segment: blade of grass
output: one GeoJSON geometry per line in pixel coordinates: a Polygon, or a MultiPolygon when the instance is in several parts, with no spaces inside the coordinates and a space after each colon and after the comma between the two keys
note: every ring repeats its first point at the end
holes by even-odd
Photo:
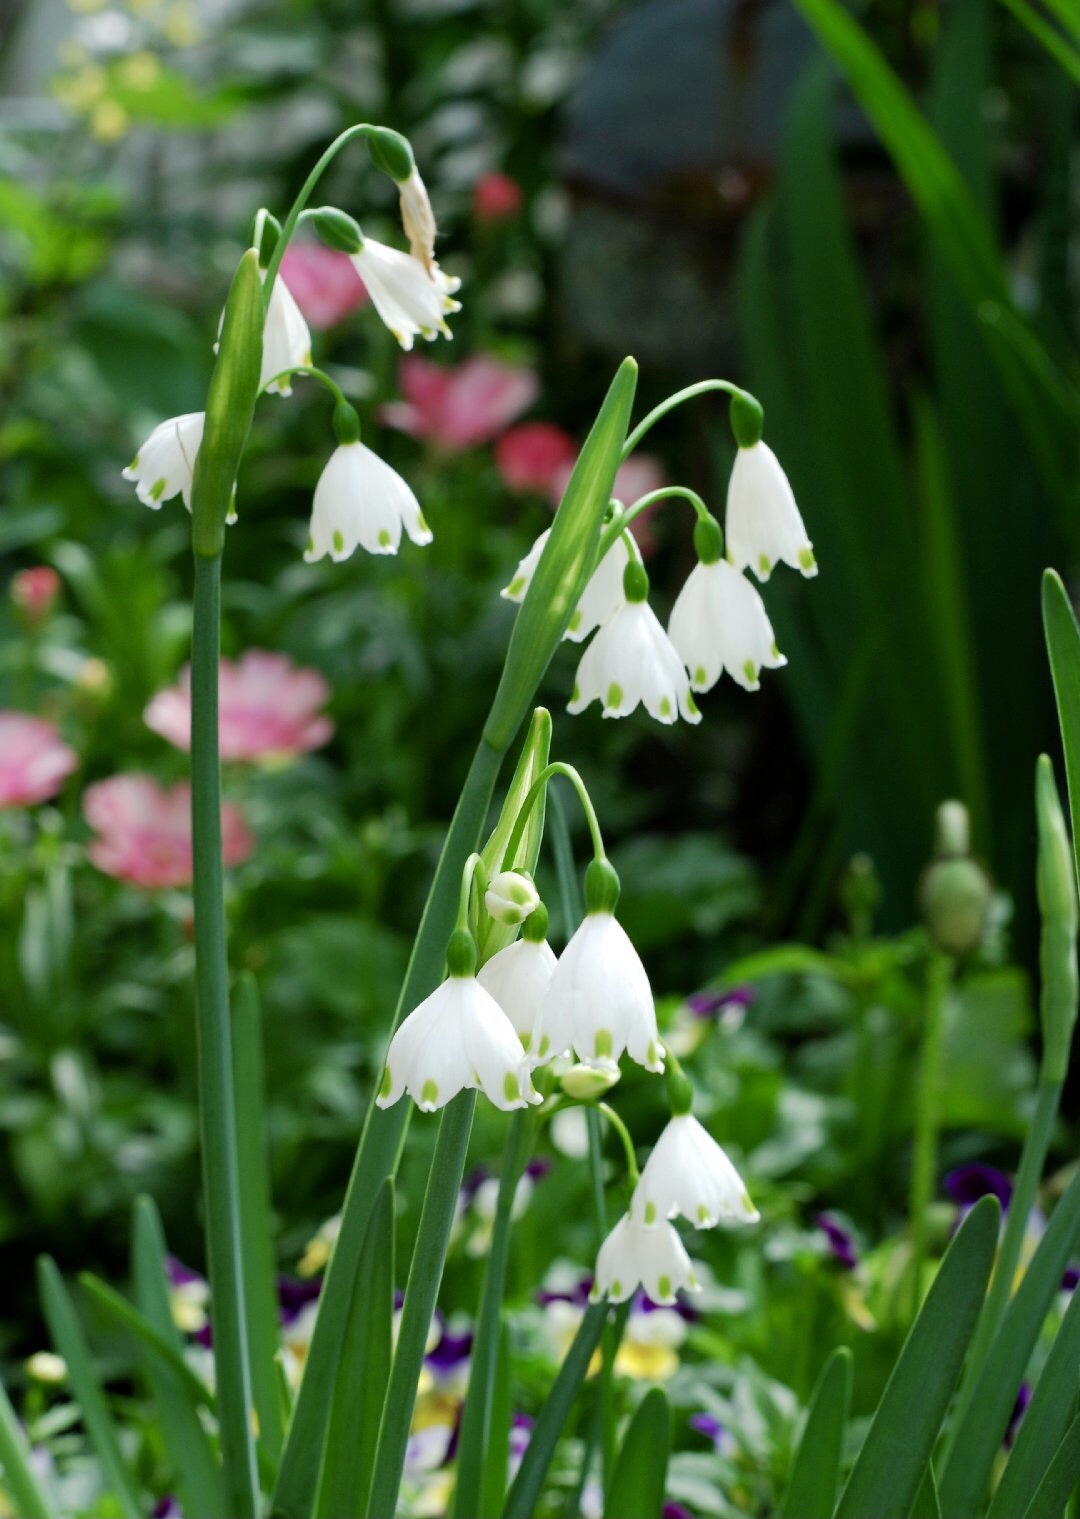
{"type": "Polygon", "coordinates": [[[1065,760],[1071,826],[1078,876],[1080,881],[1080,628],[1064,585],[1055,571],[1049,569],[1044,573],[1042,585],[1042,606],[1044,626],[1065,760]]]}
{"type": "MultiPolygon", "coordinates": [[[[982,1198],[965,1218],[950,1245],[899,1356],[835,1512],[838,1519],[906,1519],[923,1480],[981,1307],[995,1252],[1000,1211],[995,1198],[982,1198]]],[[[944,1512],[959,1514],[967,1510],[950,1506],[941,1492],[944,1512]]]]}
{"type": "Polygon", "coordinates": [[[839,1488],[844,1437],[850,1405],[852,1378],[852,1354],[846,1346],[835,1348],[826,1362],[812,1396],[781,1512],[783,1519],[832,1519],[839,1488]]]}
{"type": "Polygon", "coordinates": [[[1080,1478],[1080,1414],[1072,1422],[1048,1467],[1031,1502],[1024,1513],[1023,1519],[1061,1519],[1066,1512],[1070,1497],[1080,1478]]]}
{"type": "Polygon", "coordinates": [[[1080,84],[1080,50],[1071,44],[1026,0],[1000,0],[1000,2],[1043,48],[1074,83],[1080,84]]]}
{"type": "Polygon", "coordinates": [[[507,1491],[512,1417],[512,1372],[509,1331],[504,1317],[500,1330],[495,1374],[490,1402],[490,1421],[482,1474],[479,1515],[499,1519],[507,1491]]]}
{"type": "Polygon", "coordinates": [[[1010,1519],[1013,1515],[1026,1512],[1056,1451],[1065,1437],[1077,1398],[1077,1368],[1080,1364],[1080,1292],[1074,1292],[1035,1388],[1034,1394],[1021,1422],[1017,1436],[988,1511],[988,1519],[1010,1519]]]}
{"type": "Polygon", "coordinates": [[[661,1519],[663,1507],[671,1439],[671,1412],[667,1397],[660,1387],[654,1387],[645,1394],[626,1430],[613,1473],[604,1509],[605,1519],[661,1519]]]}
{"type": "Polygon", "coordinates": [[[66,1363],[69,1382],[84,1424],[120,1513],[126,1519],[141,1519],[144,1509],[135,1481],[121,1453],[116,1429],[108,1410],[103,1389],[73,1304],[54,1261],[47,1255],[38,1260],[39,1285],[43,1310],[55,1349],[66,1363]]]}
{"type": "Polygon", "coordinates": [[[142,1347],[150,1351],[157,1359],[159,1364],[172,1372],[185,1388],[187,1397],[195,1404],[200,1404],[213,1411],[215,1407],[215,1397],[184,1360],[179,1349],[119,1293],[108,1284],[89,1271],[82,1271],[78,1278],[79,1284],[91,1300],[111,1318],[135,1337],[142,1347]]]}
{"type": "Polygon", "coordinates": [[[47,1489],[33,1472],[31,1447],[4,1388],[0,1384],[0,1469],[7,1492],[17,1505],[16,1512],[24,1519],[59,1519],[59,1514],[47,1489]]]}

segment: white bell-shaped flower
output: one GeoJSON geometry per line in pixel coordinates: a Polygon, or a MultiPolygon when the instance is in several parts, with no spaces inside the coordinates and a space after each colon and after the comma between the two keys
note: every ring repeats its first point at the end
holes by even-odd
{"type": "Polygon", "coordinates": [[[495,1000],[509,1019],[533,1065],[549,1057],[552,1051],[543,1045],[543,1037],[534,1043],[534,1035],[541,1005],[547,994],[556,965],[556,958],[545,938],[536,943],[526,936],[499,951],[483,965],[478,973],[478,982],[495,1000]]]}
{"type": "Polygon", "coordinates": [[[751,568],[760,581],[766,581],[778,562],[786,563],[808,577],[816,575],[817,567],[812,547],[786,475],[772,450],[760,440],[748,446],[738,448],[728,487],[726,521],[725,525],[729,558],[738,569],[751,568]]]}
{"type": "Polygon", "coordinates": [[[543,1100],[532,1086],[529,1063],[520,1040],[503,1009],[472,975],[450,975],[439,987],[404,1019],[391,1041],[377,1103],[381,1108],[395,1104],[406,1091],[425,1113],[441,1108],[464,1088],[477,1088],[502,1110],[512,1110],[543,1100]]]}
{"type": "Polygon", "coordinates": [[[540,905],[540,898],[535,885],[529,877],[517,871],[510,870],[500,872],[493,877],[485,893],[485,905],[488,912],[496,921],[505,925],[515,925],[523,923],[540,905]]]}
{"type": "Polygon", "coordinates": [[[575,642],[582,642],[597,628],[603,627],[626,603],[624,588],[624,573],[631,557],[625,539],[620,535],[612,544],[593,573],[571,618],[564,637],[575,642]]]}
{"type": "Polygon", "coordinates": [[[123,478],[136,483],[137,495],[140,501],[155,510],[160,508],[161,503],[180,492],[186,509],[191,510],[191,492],[195,461],[202,441],[206,412],[197,412],[179,416],[160,423],[143,443],[131,464],[122,471],[123,478]]]}
{"type": "Polygon", "coordinates": [[[326,465],[316,487],[305,560],[312,563],[328,554],[336,561],[347,559],[359,545],[372,554],[394,554],[398,550],[403,526],[411,541],[422,546],[433,540],[415,496],[408,484],[388,465],[359,440],[340,443],[326,465]]]}
{"type": "Polygon", "coordinates": [[[292,294],[279,273],[275,280],[267,310],[264,328],[260,386],[284,397],[292,395],[290,378],[285,376],[274,384],[267,383],[289,369],[308,368],[312,364],[311,341],[309,328],[292,294]]]}
{"type": "Polygon", "coordinates": [[[645,1229],[652,1229],[679,1214],[701,1230],[721,1225],[750,1225],[760,1219],[739,1174],[721,1147],[689,1112],[671,1118],[649,1156],[630,1208],[645,1229]]]}
{"type": "Polygon", "coordinates": [[[406,180],[398,181],[399,203],[403,228],[410,245],[410,254],[429,270],[434,263],[434,250],[437,231],[436,223],[427,189],[415,165],[406,180]]]}
{"type": "Polygon", "coordinates": [[[603,1243],[598,1254],[592,1297],[596,1300],[605,1295],[614,1303],[624,1302],[633,1296],[640,1285],[655,1303],[672,1304],[680,1290],[700,1290],[691,1261],[674,1227],[666,1222],[648,1229],[638,1222],[632,1211],[623,1215],[603,1243]]]}
{"type": "Polygon", "coordinates": [[[622,573],[626,603],[601,627],[579,663],[573,694],[567,710],[576,715],[596,699],[602,703],[604,717],[626,716],[642,703],[650,714],[662,723],[673,724],[679,716],[695,724],[702,718],[692,694],[686,668],[668,636],[647,603],[648,577],[642,566],[631,560],[622,573]]]}
{"type": "Polygon", "coordinates": [[[413,255],[364,237],[359,250],[349,255],[367,290],[378,314],[403,349],[411,350],[416,335],[432,341],[440,332],[449,339],[452,335],[446,321],[446,316],[460,309],[460,303],[451,298],[460,286],[460,280],[446,275],[434,260],[427,266],[413,255]]]}
{"type": "Polygon", "coordinates": [[[749,692],[760,688],[759,672],[763,668],[782,668],[788,660],[779,652],[762,598],[746,576],[723,558],[710,562],[698,562],[678,595],[667,627],[672,644],[689,672],[693,691],[706,692],[716,684],[724,670],[749,692]]]}
{"type": "Polygon", "coordinates": [[[528,552],[519,563],[508,585],[501,590],[500,596],[517,604],[523,601],[551,532],[549,527],[540,534],[528,552]]]}

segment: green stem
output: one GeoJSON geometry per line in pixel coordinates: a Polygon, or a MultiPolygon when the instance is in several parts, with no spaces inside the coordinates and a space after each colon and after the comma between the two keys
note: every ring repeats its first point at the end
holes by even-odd
{"type": "Polygon", "coordinates": [[[595,858],[602,859],[606,857],[598,819],[586,787],[578,771],[568,763],[556,761],[549,764],[542,770],[526,796],[516,819],[504,856],[504,869],[511,869],[527,823],[529,812],[543,793],[550,779],[557,775],[562,776],[570,781],[576,791],[588,824],[595,858]]]}
{"type": "Polygon", "coordinates": [[[372,124],[360,123],[344,130],[327,148],[313,167],[291,207],[266,270],[264,281],[264,304],[268,305],[273,286],[286,248],[299,219],[321,177],[339,151],[357,137],[366,136],[374,129],[372,124]]]}
{"type": "Polygon", "coordinates": [[[224,914],[218,716],[221,558],[196,555],[193,598],[191,771],[198,1081],[205,1213],[223,1469],[230,1514],[236,1519],[254,1519],[258,1508],[247,1319],[224,914]]]}
{"type": "Polygon", "coordinates": [[[951,982],[952,962],[947,956],[935,954],[928,966],[926,1002],[916,1105],[914,1147],[910,1204],[912,1239],[912,1319],[917,1315],[921,1300],[922,1278],[927,1253],[928,1217],[936,1183],[938,1145],[943,1013],[951,982]]]}
{"type": "Polygon", "coordinates": [[[652,427],[678,405],[709,392],[721,391],[733,396],[749,396],[747,392],[732,382],[720,379],[710,379],[689,386],[669,397],[650,412],[628,436],[623,447],[621,458],[624,462],[652,427]]]}
{"type": "Polygon", "coordinates": [[[618,1114],[610,1105],[600,1101],[596,1106],[598,1111],[604,1115],[617,1133],[622,1143],[627,1164],[628,1180],[632,1188],[636,1186],[640,1178],[637,1165],[635,1148],[627,1127],[618,1114]]]}
{"type": "Polygon", "coordinates": [[[323,384],[331,393],[337,404],[350,405],[340,386],[323,370],[313,365],[300,365],[287,368],[270,377],[262,388],[264,392],[271,386],[285,379],[295,377],[310,377],[323,384]]]}
{"type": "Polygon", "coordinates": [[[694,508],[697,520],[709,520],[711,514],[703,499],[695,491],[683,486],[664,486],[644,495],[620,513],[615,514],[602,531],[598,550],[597,563],[602,559],[613,544],[616,538],[628,529],[634,520],[653,505],[665,499],[682,499],[688,501],[694,508]]]}

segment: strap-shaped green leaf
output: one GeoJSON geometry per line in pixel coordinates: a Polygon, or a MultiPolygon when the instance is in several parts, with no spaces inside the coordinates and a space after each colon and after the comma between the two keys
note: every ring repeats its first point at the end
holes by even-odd
{"type": "Polygon", "coordinates": [[[1031,1402],[1020,1424],[1019,1431],[988,1512],[988,1519],[1009,1519],[1026,1511],[1065,1434],[1077,1400],[1078,1369],[1080,1365],[1080,1292],[1074,1292],[1037,1383],[1031,1402]]]}
{"type": "MultiPolygon", "coordinates": [[[[900,1354],[836,1510],[837,1519],[906,1519],[921,1485],[981,1307],[995,1252],[1000,1211],[996,1199],[985,1197],[973,1207],[952,1241],[900,1354]]],[[[948,1505],[942,1495],[943,1510],[951,1514],[967,1512],[948,1505]]]]}
{"type": "Polygon", "coordinates": [[[795,1458],[782,1510],[783,1519],[831,1519],[839,1490],[844,1435],[849,1412],[852,1380],[852,1356],[849,1348],[841,1346],[834,1350],[825,1364],[812,1395],[806,1421],[795,1458]]]}
{"type": "Polygon", "coordinates": [[[183,1358],[180,1348],[176,1345],[118,1292],[92,1272],[79,1272],[79,1285],[93,1302],[119,1325],[130,1332],[144,1348],[152,1353],[158,1364],[170,1370],[179,1380],[193,1405],[202,1405],[213,1411],[215,1405],[214,1395],[202,1382],[183,1358]]]}
{"type": "Polygon", "coordinates": [[[58,1519],[58,1512],[47,1489],[32,1470],[30,1445],[4,1389],[0,1384],[0,1481],[17,1506],[16,1512],[25,1519],[58,1519]]]}
{"type": "Polygon", "coordinates": [[[1080,1479],[1080,1414],[1071,1423],[1024,1515],[1022,1519],[1062,1519],[1073,1491],[1080,1479]]]}
{"type": "MultiPolygon", "coordinates": [[[[1053,569],[1044,572],[1042,587],[1042,610],[1045,635],[1055,694],[1064,752],[1074,851],[1080,847],[1080,628],[1061,578],[1053,569]]],[[[1076,854],[1078,873],[1080,877],[1080,854],[1076,854]]]]}
{"type": "Polygon", "coordinates": [[[662,1389],[654,1387],[645,1395],[634,1414],[623,1438],[610,1483],[604,1510],[605,1519],[661,1519],[671,1441],[671,1418],[669,1402],[662,1389]]]}
{"type": "Polygon", "coordinates": [[[495,1519],[500,1515],[507,1490],[513,1403],[512,1372],[508,1326],[504,1317],[501,1324],[490,1405],[487,1445],[484,1455],[479,1510],[480,1519],[490,1516],[495,1519]]]}
{"type": "Polygon", "coordinates": [[[316,1505],[318,1519],[357,1519],[364,1513],[374,1460],[380,1416],[391,1367],[394,1288],[394,1185],[388,1178],[376,1198],[359,1263],[330,1413],[316,1505]]]}
{"type": "Polygon", "coordinates": [[[38,1260],[39,1286],[44,1314],[55,1349],[67,1365],[68,1377],[87,1432],[124,1519],[141,1519],[144,1509],[134,1480],[121,1453],[117,1433],[108,1410],[103,1389],[94,1366],[92,1356],[74,1307],[55,1262],[47,1255],[38,1260]]]}

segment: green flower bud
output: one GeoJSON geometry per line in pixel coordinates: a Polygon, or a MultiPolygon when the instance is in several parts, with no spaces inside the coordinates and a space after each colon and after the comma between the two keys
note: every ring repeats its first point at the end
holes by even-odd
{"type": "Polygon", "coordinates": [[[310,213],[308,218],[322,242],[333,249],[350,254],[358,253],[363,244],[363,234],[358,224],[351,216],[337,208],[327,206],[310,213]]]}
{"type": "Polygon", "coordinates": [[[745,391],[738,391],[731,399],[729,414],[730,423],[737,443],[740,448],[748,448],[759,442],[763,433],[763,409],[755,397],[745,391]]]}
{"type": "Polygon", "coordinates": [[[620,1074],[617,1067],[602,1069],[579,1064],[575,1064],[559,1075],[559,1082],[563,1091],[576,1101],[586,1102],[596,1100],[604,1096],[619,1079],[620,1074]]]}
{"type": "Polygon", "coordinates": [[[967,809],[958,801],[948,801],[938,808],[936,823],[936,835],[939,854],[924,874],[920,894],[923,916],[932,939],[943,952],[960,958],[979,947],[984,933],[992,893],[989,879],[983,868],[967,854],[969,829],[967,809]]]}
{"type": "Polygon", "coordinates": [[[620,892],[620,884],[618,875],[608,859],[602,858],[592,860],[586,870],[585,881],[585,898],[586,912],[590,914],[602,912],[613,913],[617,904],[620,892]]]}
{"type": "Polygon", "coordinates": [[[502,871],[493,878],[485,893],[484,900],[488,913],[497,921],[507,925],[522,924],[540,904],[540,898],[534,883],[527,875],[516,871],[502,871]]]}
{"type": "Polygon", "coordinates": [[[408,139],[391,128],[377,127],[367,134],[367,141],[372,161],[378,169],[399,183],[408,179],[415,166],[414,154],[408,139]]]}
{"type": "Polygon", "coordinates": [[[1074,857],[1049,757],[1041,755],[1036,768],[1036,805],[1038,826],[1037,891],[1042,924],[1040,946],[1041,991],[1040,1004],[1043,1044],[1043,1076],[1050,1082],[1063,1082],[1067,1073],[1078,1002],[1077,935],[1078,908],[1074,857]]]}

